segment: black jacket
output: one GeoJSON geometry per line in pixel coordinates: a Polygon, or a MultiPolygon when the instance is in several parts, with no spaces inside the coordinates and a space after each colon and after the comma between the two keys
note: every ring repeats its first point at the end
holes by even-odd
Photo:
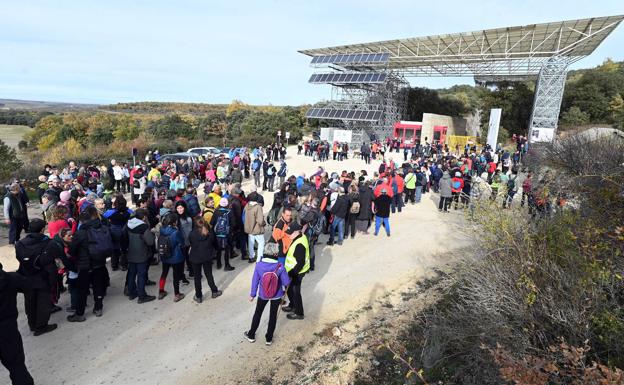
{"type": "Polygon", "coordinates": [[[10,273],[0,269],[0,327],[6,327],[1,325],[6,321],[11,321],[16,322],[18,316],[17,303],[16,297],[18,292],[21,293],[28,292],[31,288],[31,284],[29,280],[17,273],[10,273]]]}
{"type": "Polygon", "coordinates": [[[78,271],[94,269],[95,268],[103,267],[106,265],[98,261],[94,261],[90,258],[88,246],[89,246],[88,235],[88,229],[92,227],[99,228],[102,224],[99,218],[92,219],[80,225],[78,230],[74,235],[72,242],[69,246],[70,253],[76,260],[76,267],[78,271]]]}
{"type": "Polygon", "coordinates": [[[371,188],[363,185],[359,187],[359,196],[360,210],[357,217],[358,220],[369,220],[372,215],[371,205],[374,198],[373,192],[371,188]]]}
{"type": "Polygon", "coordinates": [[[17,242],[15,247],[17,259],[21,262],[24,257],[28,257],[32,261],[34,257],[38,259],[36,263],[39,269],[35,274],[28,274],[28,270],[20,262],[20,266],[18,272],[29,280],[33,289],[50,289],[49,278],[50,273],[54,274],[55,270],[54,259],[49,256],[46,251],[50,240],[46,235],[39,233],[29,233],[26,237],[17,242]]]}
{"type": "Polygon", "coordinates": [[[336,200],[330,211],[335,215],[333,216],[340,218],[345,219],[347,215],[349,208],[349,198],[345,195],[340,195],[336,200]]]}
{"type": "Polygon", "coordinates": [[[206,263],[211,261],[213,257],[213,242],[211,234],[204,236],[199,229],[194,229],[189,236],[190,246],[189,259],[191,263],[196,264],[202,263],[206,263]]]}
{"type": "Polygon", "coordinates": [[[388,218],[390,215],[390,209],[392,198],[385,194],[383,194],[374,199],[375,209],[376,215],[382,218],[388,218]]]}
{"type": "Polygon", "coordinates": [[[148,224],[141,220],[134,217],[133,219],[129,220],[124,230],[125,233],[128,240],[128,245],[127,258],[129,263],[143,263],[148,261],[154,254],[155,236],[150,230],[148,224]]]}

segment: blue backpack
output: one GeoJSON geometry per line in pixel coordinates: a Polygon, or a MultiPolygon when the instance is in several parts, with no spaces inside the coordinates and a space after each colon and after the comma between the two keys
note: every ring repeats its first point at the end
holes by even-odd
{"type": "Polygon", "coordinates": [[[230,210],[224,210],[224,214],[220,215],[217,220],[215,226],[215,234],[217,237],[224,238],[228,236],[230,232],[230,220],[229,216],[230,210]]]}

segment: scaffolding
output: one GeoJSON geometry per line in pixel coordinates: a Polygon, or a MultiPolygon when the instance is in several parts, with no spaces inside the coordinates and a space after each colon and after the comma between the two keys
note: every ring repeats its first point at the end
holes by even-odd
{"type": "Polygon", "coordinates": [[[335,101],[357,109],[359,104],[368,104],[383,111],[383,116],[376,122],[358,123],[356,118],[344,122],[346,128],[354,128],[354,136],[364,140],[365,134],[379,133],[382,138],[390,132],[393,123],[403,117],[405,103],[397,89],[408,86],[405,77],[434,76],[450,77],[473,76],[477,82],[502,81],[523,81],[537,78],[536,91],[528,135],[531,141],[551,141],[555,136],[567,71],[569,65],[591,54],[597,47],[624,19],[624,15],[618,15],[493,29],[479,31],[374,42],[304,50],[298,52],[312,57],[312,67],[326,66],[335,71],[362,71],[383,73],[387,75],[386,86],[360,83],[353,87],[359,91],[344,90],[352,87],[340,82],[326,82],[340,89],[334,91],[335,101]]]}

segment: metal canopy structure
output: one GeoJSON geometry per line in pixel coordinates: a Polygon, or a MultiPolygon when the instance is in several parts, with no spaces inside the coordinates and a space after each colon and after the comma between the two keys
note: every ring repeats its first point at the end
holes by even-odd
{"type": "Polygon", "coordinates": [[[504,80],[515,81],[538,78],[533,111],[530,124],[530,138],[535,141],[548,141],[554,138],[568,66],[592,53],[597,47],[624,19],[624,15],[618,15],[484,30],[478,31],[382,41],[305,50],[298,52],[312,56],[312,67],[340,65],[352,69],[358,69],[358,61],[365,61],[365,66],[370,70],[387,71],[399,76],[411,77],[426,76],[442,76],[446,77],[471,76],[480,81],[497,81],[504,80]],[[379,59],[379,54],[388,54],[379,59]]]}

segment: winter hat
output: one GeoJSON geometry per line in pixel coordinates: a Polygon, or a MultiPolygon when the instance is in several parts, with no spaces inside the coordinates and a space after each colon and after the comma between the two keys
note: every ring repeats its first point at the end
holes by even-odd
{"type": "Polygon", "coordinates": [[[64,202],[68,202],[71,198],[71,192],[69,191],[62,191],[60,194],[60,200],[64,202]]]}
{"type": "Polygon", "coordinates": [[[221,198],[219,203],[221,207],[227,207],[229,203],[228,199],[226,198],[221,198]]]}

